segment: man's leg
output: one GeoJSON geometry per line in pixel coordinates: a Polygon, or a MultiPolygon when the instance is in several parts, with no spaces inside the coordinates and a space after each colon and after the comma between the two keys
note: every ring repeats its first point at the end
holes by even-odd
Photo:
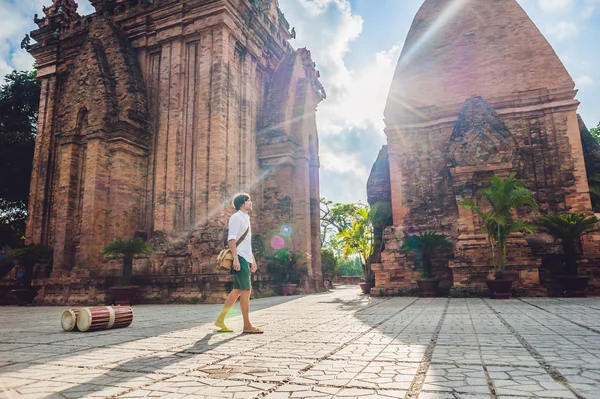
{"type": "Polygon", "coordinates": [[[226,300],[222,311],[218,317],[214,324],[223,330],[230,330],[226,326],[224,322],[226,316],[235,303],[238,298],[242,292],[241,290],[237,289],[233,289],[228,296],[226,300]]]}
{"type": "Polygon", "coordinates": [[[251,289],[246,290],[242,290],[240,300],[240,306],[242,313],[244,323],[243,332],[246,333],[261,334],[264,332],[257,328],[252,326],[249,319],[249,305],[250,299],[251,289]]]}
{"type": "Polygon", "coordinates": [[[243,325],[244,323],[243,331],[254,329],[249,320],[249,301],[251,292],[251,288],[247,290],[242,290],[240,300],[240,306],[243,318],[243,325]]]}

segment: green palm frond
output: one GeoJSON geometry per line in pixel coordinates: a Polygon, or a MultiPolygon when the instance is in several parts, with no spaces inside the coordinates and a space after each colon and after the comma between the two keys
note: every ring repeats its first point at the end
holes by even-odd
{"type": "Polygon", "coordinates": [[[599,231],[598,225],[599,219],[595,216],[587,216],[583,214],[548,214],[539,219],[538,223],[543,231],[558,239],[572,241],[580,238],[582,235],[594,232],[599,231]]]}
{"type": "Polygon", "coordinates": [[[448,241],[446,236],[432,231],[428,231],[407,237],[402,245],[401,250],[405,252],[414,252],[419,256],[420,260],[419,264],[422,268],[423,273],[423,277],[428,278],[432,277],[432,264],[431,260],[438,250],[442,248],[452,248],[453,246],[452,242],[448,241]]]}
{"type": "Polygon", "coordinates": [[[401,250],[407,252],[414,251],[433,255],[438,248],[447,247],[451,248],[454,245],[449,241],[448,241],[446,236],[432,231],[428,231],[410,236],[405,239],[401,250]]]}
{"type": "Polygon", "coordinates": [[[24,260],[39,261],[49,259],[52,255],[52,248],[39,244],[35,244],[12,250],[8,257],[15,259],[24,260]]]}
{"type": "Polygon", "coordinates": [[[140,254],[144,254],[148,255],[153,252],[151,245],[139,238],[131,238],[133,239],[121,240],[117,240],[112,242],[106,246],[103,252],[103,255],[111,255],[116,256],[120,255],[127,256],[132,256],[140,254]]]}
{"type": "Polygon", "coordinates": [[[491,178],[489,186],[477,194],[478,199],[486,199],[492,209],[488,211],[482,210],[476,202],[471,200],[466,200],[461,203],[461,207],[466,210],[473,210],[482,220],[482,231],[487,234],[492,250],[492,255],[498,268],[503,272],[506,261],[506,240],[511,233],[518,232],[532,233],[535,228],[526,222],[515,220],[514,211],[526,205],[537,210],[537,205],[531,192],[525,187],[522,179],[517,179],[515,173],[511,173],[507,178],[503,179],[496,175],[491,178]],[[495,246],[498,246],[500,257],[496,256],[495,246]]]}

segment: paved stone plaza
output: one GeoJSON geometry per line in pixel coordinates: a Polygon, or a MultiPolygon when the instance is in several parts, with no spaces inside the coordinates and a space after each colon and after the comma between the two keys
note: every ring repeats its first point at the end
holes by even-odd
{"type": "MultiPolygon", "coordinates": [[[[407,397],[430,398],[600,398],[600,299],[529,298],[498,301],[483,299],[422,299],[405,297],[371,298],[360,295],[358,287],[340,287],[327,294],[259,299],[252,301],[252,318],[255,325],[265,330],[264,335],[217,334],[211,323],[220,310],[220,305],[136,305],[134,322],[129,328],[89,333],[61,332],[60,321],[61,307],[0,307],[0,398],[160,397],[165,398],[402,398],[407,397]]],[[[227,323],[237,331],[241,331],[241,319],[237,306],[227,323]]]]}

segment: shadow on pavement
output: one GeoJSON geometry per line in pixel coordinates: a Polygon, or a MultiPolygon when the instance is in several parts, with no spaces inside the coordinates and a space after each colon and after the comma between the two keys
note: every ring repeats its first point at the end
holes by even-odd
{"type": "MultiPolygon", "coordinates": [[[[211,332],[197,342],[192,346],[164,357],[156,356],[140,357],[123,362],[93,379],[56,393],[59,397],[76,398],[81,398],[102,390],[113,387],[122,387],[124,382],[150,374],[151,374],[189,359],[194,356],[213,350],[221,345],[234,340],[240,338],[240,334],[226,334],[232,337],[217,341],[211,345],[210,340],[214,336],[223,334],[215,332],[211,332]],[[116,386],[115,382],[122,383],[116,386]]],[[[133,389],[138,387],[130,387],[133,389]]],[[[149,381],[146,383],[153,383],[149,381]]]]}

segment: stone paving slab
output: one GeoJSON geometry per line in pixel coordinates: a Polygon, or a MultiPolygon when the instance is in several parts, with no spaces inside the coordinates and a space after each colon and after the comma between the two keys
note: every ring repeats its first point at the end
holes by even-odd
{"type": "Polygon", "coordinates": [[[252,318],[255,325],[265,330],[263,335],[240,334],[242,323],[237,306],[226,323],[237,332],[229,334],[217,334],[212,322],[221,309],[221,305],[135,305],[135,320],[129,328],[86,333],[61,332],[59,320],[64,307],[29,307],[26,312],[16,307],[0,307],[0,398],[270,398],[418,398],[422,399],[529,398],[600,398],[600,298],[565,299],[559,298],[529,298],[494,301],[488,299],[408,298],[372,298],[361,295],[358,287],[339,287],[328,293],[305,296],[279,297],[252,300],[252,318]]]}

